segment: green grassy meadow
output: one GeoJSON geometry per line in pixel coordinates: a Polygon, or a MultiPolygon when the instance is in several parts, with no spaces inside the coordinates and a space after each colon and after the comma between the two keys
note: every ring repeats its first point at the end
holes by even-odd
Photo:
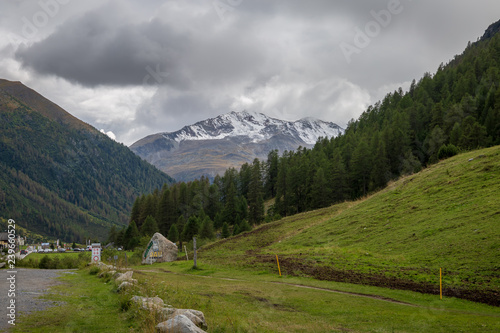
{"type": "Polygon", "coordinates": [[[348,202],[323,209],[297,215],[258,227],[251,232],[212,244],[200,251],[200,257],[213,264],[277,270],[274,264],[276,253],[282,258],[282,271],[286,274],[300,276],[312,276],[320,279],[367,284],[435,293],[439,292],[439,269],[443,270],[443,289],[450,295],[498,304],[500,297],[500,205],[500,146],[462,154],[432,166],[417,174],[405,177],[391,184],[380,192],[356,202],[348,202]]]}
{"type": "Polygon", "coordinates": [[[208,332],[419,332],[497,332],[500,328],[500,308],[454,298],[439,300],[439,296],[368,286],[317,280],[304,277],[280,276],[268,272],[213,266],[200,260],[198,269],[192,269],[193,261],[182,261],[134,267],[134,278],[138,279],[138,285],[125,294],[116,294],[116,284],[108,279],[89,274],[92,269],[86,268],[60,278],[64,284],[52,288],[46,299],[65,303],[47,310],[20,317],[13,332],[155,332],[154,327],[157,323],[152,316],[140,311],[126,302],[132,295],[159,296],[168,304],[178,308],[192,308],[204,312],[208,325],[208,332]]]}
{"type": "Polygon", "coordinates": [[[65,301],[71,308],[67,314],[62,306],[22,318],[16,332],[28,327],[50,326],[39,331],[82,332],[86,331],[119,332],[154,332],[155,320],[123,305],[131,295],[158,296],[176,308],[193,308],[204,312],[210,332],[500,332],[500,262],[499,258],[500,234],[500,146],[456,156],[392,183],[386,189],[356,202],[347,202],[262,225],[249,232],[203,246],[198,253],[198,268],[193,270],[193,260],[186,260],[183,253],[176,262],[131,267],[139,284],[126,295],[116,294],[114,282],[88,274],[88,268],[62,278],[65,284],[53,288],[50,299],[65,301]],[[439,295],[439,268],[443,270],[443,300],[439,295]],[[80,297],[93,301],[92,306],[82,304],[80,297]],[[276,255],[279,259],[282,276],[278,274],[276,255]]]}

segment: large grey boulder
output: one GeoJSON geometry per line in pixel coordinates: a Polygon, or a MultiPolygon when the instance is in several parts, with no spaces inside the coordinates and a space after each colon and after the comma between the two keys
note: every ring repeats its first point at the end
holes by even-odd
{"type": "Polygon", "coordinates": [[[172,242],[159,233],[155,233],[152,237],[148,245],[143,253],[142,260],[142,264],[149,264],[155,262],[171,262],[177,260],[178,247],[172,242]]]}
{"type": "Polygon", "coordinates": [[[161,309],[165,306],[164,301],[160,298],[156,296],[154,297],[150,297],[132,296],[131,301],[136,303],[140,305],[143,308],[147,310],[153,310],[157,311],[161,309]]]}
{"type": "Polygon", "coordinates": [[[157,332],[161,333],[166,332],[173,333],[171,332],[182,333],[207,333],[195,325],[187,316],[183,315],[178,315],[173,318],[161,323],[156,326],[157,332]]]}
{"type": "Polygon", "coordinates": [[[177,309],[171,316],[171,318],[175,318],[176,316],[183,315],[185,316],[193,322],[198,327],[206,330],[207,329],[207,325],[203,312],[197,310],[189,309],[177,309]]]}

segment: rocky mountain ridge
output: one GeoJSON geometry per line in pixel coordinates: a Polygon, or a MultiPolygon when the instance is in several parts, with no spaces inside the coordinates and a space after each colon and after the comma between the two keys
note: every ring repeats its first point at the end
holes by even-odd
{"type": "Polygon", "coordinates": [[[304,118],[294,122],[281,120],[263,115],[265,114],[246,111],[238,112],[233,112],[221,115],[217,117],[198,122],[190,126],[186,126],[180,130],[172,133],[163,133],[164,137],[179,142],[189,140],[212,140],[223,139],[227,137],[246,136],[252,139],[253,142],[257,142],[270,139],[272,136],[280,134],[289,135],[298,140],[302,140],[305,145],[314,145],[319,137],[327,137],[336,136],[343,131],[338,125],[330,122],[326,122],[313,118],[304,118]]]}
{"type": "Polygon", "coordinates": [[[144,159],[166,172],[177,180],[185,181],[204,176],[211,178],[224,172],[227,168],[232,167],[238,168],[246,162],[251,163],[255,158],[266,159],[268,153],[272,150],[277,150],[281,153],[287,150],[295,150],[300,147],[312,147],[320,137],[335,137],[343,133],[343,129],[338,125],[313,118],[305,118],[292,122],[269,117],[261,113],[246,111],[238,112],[234,111],[214,118],[207,119],[185,127],[175,132],[154,134],[140,140],[130,146],[131,150],[144,159]]]}

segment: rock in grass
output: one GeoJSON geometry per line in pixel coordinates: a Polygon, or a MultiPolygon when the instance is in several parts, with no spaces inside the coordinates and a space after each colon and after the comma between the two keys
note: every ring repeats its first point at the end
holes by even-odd
{"type": "Polygon", "coordinates": [[[132,280],[133,271],[126,271],[126,272],[122,274],[116,278],[116,282],[121,282],[125,281],[132,280]]]}
{"type": "Polygon", "coordinates": [[[206,330],[207,329],[207,325],[203,312],[197,310],[189,309],[177,309],[171,316],[171,318],[174,318],[179,315],[183,315],[185,316],[193,322],[198,327],[206,330]]]}
{"type": "Polygon", "coordinates": [[[143,308],[147,310],[152,310],[159,311],[165,306],[164,301],[160,298],[156,296],[154,297],[150,297],[132,296],[131,301],[136,303],[140,305],[143,308]]]}
{"type": "Polygon", "coordinates": [[[167,320],[170,319],[177,309],[168,305],[158,310],[157,317],[158,321],[162,322],[167,320]]]}
{"type": "Polygon", "coordinates": [[[102,262],[98,262],[97,265],[98,267],[99,265],[99,268],[106,270],[110,270],[114,269],[114,266],[110,265],[108,265],[102,262]]]}
{"type": "Polygon", "coordinates": [[[132,286],[133,286],[133,283],[132,283],[128,281],[123,281],[119,286],[117,289],[117,293],[118,291],[119,293],[132,286]]]}
{"type": "Polygon", "coordinates": [[[156,326],[157,332],[168,332],[189,333],[202,333],[206,332],[195,325],[187,316],[183,315],[178,315],[173,318],[161,323],[156,326]]]}

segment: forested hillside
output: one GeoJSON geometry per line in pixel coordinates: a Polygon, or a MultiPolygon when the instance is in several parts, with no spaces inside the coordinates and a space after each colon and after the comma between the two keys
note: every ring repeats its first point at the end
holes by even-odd
{"type": "Polygon", "coordinates": [[[238,171],[229,168],[223,177],[216,177],[212,186],[205,180],[183,183],[137,199],[130,220],[140,228],[148,215],[154,217],[160,231],[166,234],[174,224],[181,237],[187,240],[192,233],[186,222],[191,219],[200,234],[205,220],[211,219],[216,229],[222,228],[223,234],[228,234],[227,227],[236,235],[241,229],[247,229],[247,221],[252,224],[327,206],[335,203],[358,198],[383,187],[390,181],[404,175],[414,173],[429,165],[463,151],[500,144],[500,37],[496,23],[490,26],[483,37],[476,42],[468,45],[464,52],[445,65],[440,65],[435,74],[426,73],[418,82],[414,80],[406,93],[401,89],[389,94],[381,101],[369,107],[359,118],[349,123],[344,135],[329,140],[320,138],[313,149],[299,149],[294,152],[286,152],[280,157],[276,151],[269,152],[267,162],[255,160],[252,165],[246,164],[238,171]],[[275,199],[274,205],[264,215],[264,200],[275,199]]]}
{"type": "Polygon", "coordinates": [[[34,91],[17,82],[0,80],[0,217],[15,219],[18,224],[43,235],[60,238],[68,241],[81,240],[86,237],[104,238],[112,224],[127,224],[130,209],[135,198],[142,193],[150,192],[164,184],[173,181],[169,177],[133,154],[127,147],[112,140],[89,125],[82,122],[34,91]]]}
{"type": "Polygon", "coordinates": [[[500,243],[498,192],[500,185],[500,145],[460,154],[432,165],[416,174],[402,177],[382,190],[359,200],[340,203],[329,207],[299,214],[257,227],[250,232],[213,243],[200,249],[198,258],[206,265],[237,267],[258,272],[266,271],[278,274],[275,255],[279,255],[281,273],[286,276],[310,276],[317,279],[387,287],[439,294],[439,273],[441,267],[443,279],[443,296],[448,297],[453,296],[500,306],[500,282],[498,254],[500,243]]]}
{"type": "Polygon", "coordinates": [[[285,154],[278,162],[279,171],[277,178],[270,186],[276,189],[276,211],[282,215],[287,215],[313,208],[318,208],[347,199],[354,199],[385,186],[387,182],[402,175],[416,172],[427,165],[456,154],[459,150],[468,150],[500,144],[500,37],[497,33],[491,38],[469,45],[463,54],[458,56],[446,65],[441,65],[434,75],[427,73],[417,82],[413,81],[408,92],[399,90],[389,94],[380,102],[370,107],[355,121],[350,122],[344,135],[331,140],[320,140],[314,149],[285,154]]]}

